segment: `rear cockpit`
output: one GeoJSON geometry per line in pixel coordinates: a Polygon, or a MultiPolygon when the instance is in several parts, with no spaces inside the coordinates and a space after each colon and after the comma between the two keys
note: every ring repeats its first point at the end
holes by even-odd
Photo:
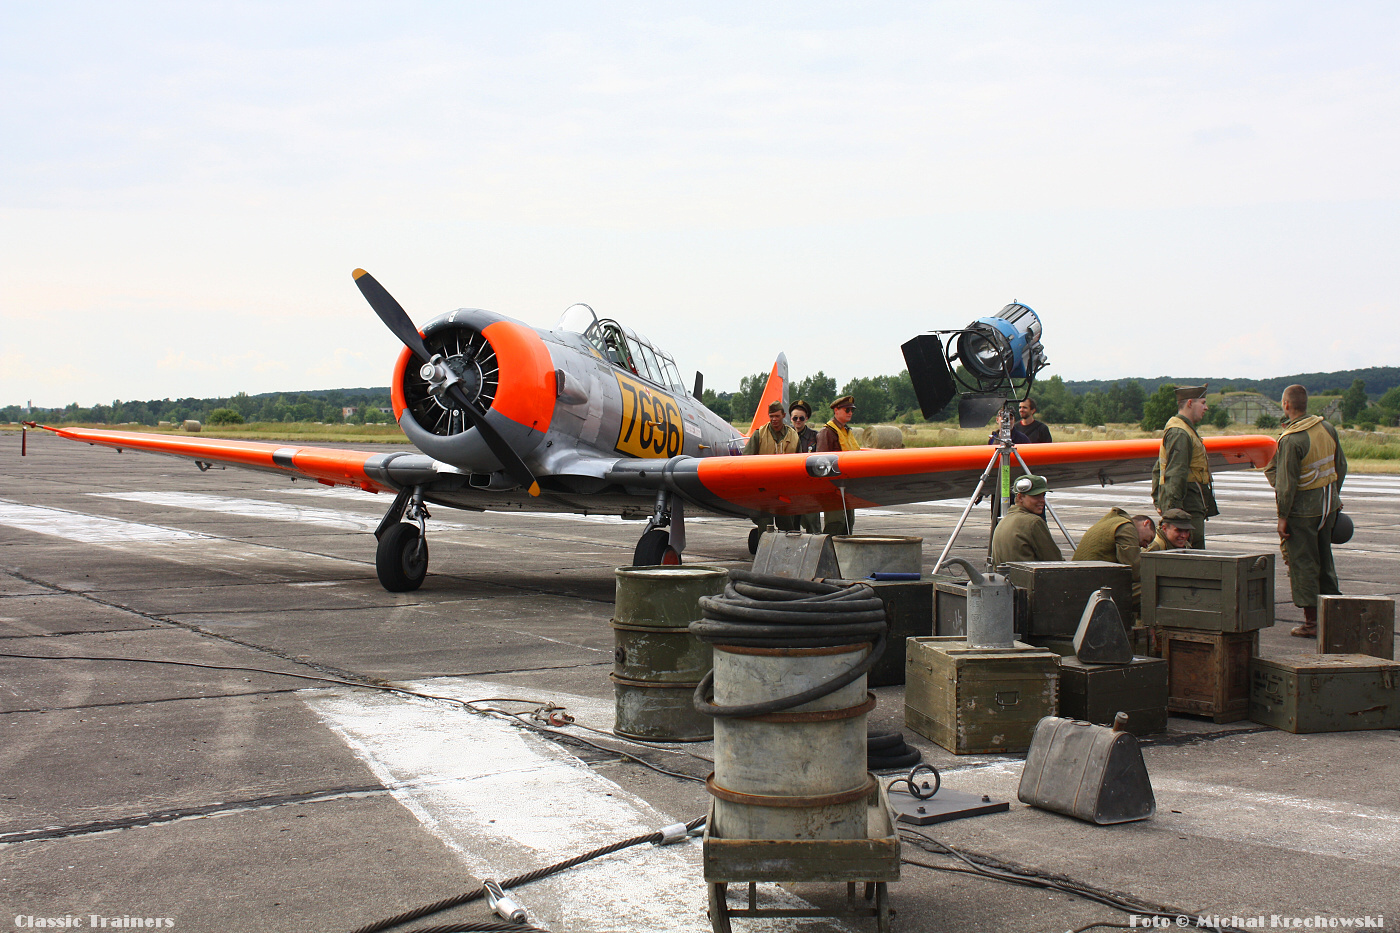
{"type": "Polygon", "coordinates": [[[644,336],[610,319],[599,319],[591,307],[578,302],[565,310],[557,325],[558,330],[580,334],[601,357],[613,365],[651,382],[669,392],[685,395],[690,395],[672,358],[657,348],[644,336]]]}

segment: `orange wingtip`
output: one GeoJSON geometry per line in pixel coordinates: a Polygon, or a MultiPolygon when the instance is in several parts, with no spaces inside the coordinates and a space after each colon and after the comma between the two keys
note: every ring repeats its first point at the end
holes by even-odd
{"type": "Polygon", "coordinates": [[[529,489],[529,494],[533,497],[538,497],[541,491],[538,482],[533,482],[529,489]]]}
{"type": "Polygon", "coordinates": [[[354,279],[357,280],[363,276],[368,274],[367,271],[361,268],[356,268],[352,274],[354,279]]]}

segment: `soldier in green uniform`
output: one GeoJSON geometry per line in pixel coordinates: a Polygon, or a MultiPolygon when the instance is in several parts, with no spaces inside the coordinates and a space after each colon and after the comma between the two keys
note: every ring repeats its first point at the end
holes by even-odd
{"type": "Polygon", "coordinates": [[[1194,526],[1191,515],[1181,509],[1171,509],[1164,512],[1155,537],[1144,550],[1148,552],[1153,552],[1177,549],[1186,549],[1191,547],[1191,536],[1194,526]]]}
{"type": "Polygon", "coordinates": [[[1194,426],[1202,419],[1208,407],[1205,398],[1207,385],[1195,387],[1179,387],[1175,392],[1178,405],[1178,414],[1169,419],[1164,430],[1158,463],[1153,472],[1152,497],[1160,515],[1171,509],[1184,509],[1193,519],[1192,548],[1205,548],[1205,523],[1208,518],[1220,514],[1214,498],[1206,450],[1194,426]]]}
{"type": "MultiPolygon", "coordinates": [[[[756,431],[749,438],[743,451],[743,455],[760,455],[783,454],[796,452],[799,440],[797,432],[786,423],[782,402],[774,401],[768,408],[769,423],[756,431]]],[[[762,513],[754,519],[760,534],[770,530],[776,517],[770,513],[762,513]]],[[[776,516],[777,527],[782,531],[797,530],[797,518],[793,516],[776,516]]]]}
{"type": "Polygon", "coordinates": [[[1264,470],[1276,494],[1277,526],[1294,604],[1303,609],[1304,623],[1291,629],[1292,636],[1316,638],[1318,595],[1340,593],[1339,582],[1331,551],[1333,529],[1341,508],[1340,491],[1348,466],[1334,427],[1319,416],[1307,416],[1308,394],[1302,385],[1293,385],[1284,390],[1282,404],[1287,424],[1279,438],[1276,454],[1264,470]]]}
{"type": "Polygon", "coordinates": [[[1132,608],[1135,613],[1139,612],[1141,585],[1140,555],[1142,550],[1152,543],[1156,529],[1154,521],[1147,515],[1130,516],[1122,508],[1114,507],[1085,532],[1071,559],[1075,561],[1103,561],[1121,564],[1130,568],[1132,577],[1132,608]]]}
{"type": "Polygon", "coordinates": [[[1062,561],[1062,553],[1054,543],[1043,516],[1045,511],[1045,496],[1048,491],[1048,482],[1043,476],[1029,475],[1018,478],[1013,485],[1015,493],[1014,503],[996,525],[992,540],[992,562],[994,567],[1010,561],[1062,561]]]}

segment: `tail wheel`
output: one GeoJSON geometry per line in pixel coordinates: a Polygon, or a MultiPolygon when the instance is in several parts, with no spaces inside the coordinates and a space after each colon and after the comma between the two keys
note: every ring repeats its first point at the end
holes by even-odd
{"type": "Polygon", "coordinates": [[[669,531],[653,528],[642,535],[634,551],[633,566],[650,566],[665,565],[674,566],[682,564],[680,554],[669,543],[669,531]]]}
{"type": "Polygon", "coordinates": [[[380,538],[376,553],[376,572],[381,585],[390,592],[407,592],[419,589],[425,578],[428,565],[428,555],[427,546],[416,525],[401,521],[380,538]]]}

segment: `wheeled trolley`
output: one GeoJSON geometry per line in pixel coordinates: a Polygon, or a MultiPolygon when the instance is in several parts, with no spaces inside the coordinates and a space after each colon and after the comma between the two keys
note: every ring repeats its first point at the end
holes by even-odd
{"type": "Polygon", "coordinates": [[[715,822],[713,800],[703,842],[704,877],[709,891],[709,913],[715,933],[732,933],[731,918],[832,917],[832,912],[822,908],[803,909],[759,908],[756,902],[757,882],[846,882],[848,906],[841,916],[876,918],[879,933],[889,932],[891,913],[887,884],[900,878],[900,842],[885,787],[876,780],[876,788],[867,798],[867,835],[864,839],[776,840],[724,839],[710,831],[715,822]],[[747,884],[747,907],[732,907],[727,899],[730,884],[747,884]],[[864,898],[870,905],[862,905],[856,897],[857,884],[864,884],[864,898]]]}

